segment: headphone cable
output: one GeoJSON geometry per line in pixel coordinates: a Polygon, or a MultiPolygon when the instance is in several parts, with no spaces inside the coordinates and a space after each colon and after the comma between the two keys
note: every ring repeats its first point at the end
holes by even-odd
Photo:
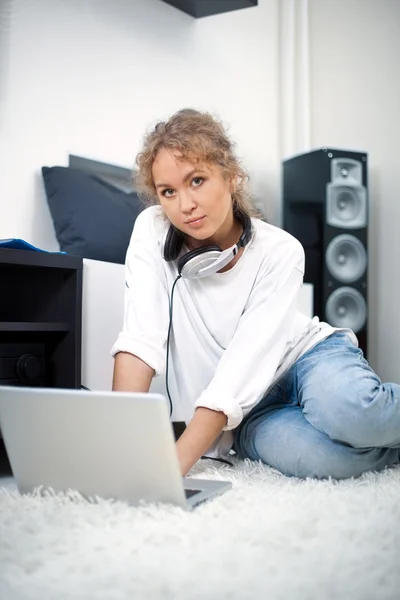
{"type": "Polygon", "coordinates": [[[180,273],[176,278],[173,284],[171,291],[171,296],[169,306],[169,322],[167,338],[166,361],[166,375],[165,380],[167,395],[169,400],[170,406],[170,417],[172,417],[172,413],[173,409],[171,397],[169,387],[168,377],[169,363],[169,354],[170,338],[172,326],[173,306],[173,297],[176,285],[179,280],[182,276],[180,273]]]}

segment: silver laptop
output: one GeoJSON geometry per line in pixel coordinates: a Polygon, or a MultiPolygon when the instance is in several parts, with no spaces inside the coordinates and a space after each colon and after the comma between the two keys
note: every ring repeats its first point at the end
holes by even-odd
{"type": "Polygon", "coordinates": [[[198,479],[181,477],[166,398],[160,394],[101,392],[48,388],[0,387],[0,428],[16,483],[21,493],[30,492],[40,486],[58,491],[76,490],[86,498],[98,497],[125,501],[132,505],[138,505],[141,501],[155,503],[169,503],[188,509],[231,488],[231,482],[198,479]]]}

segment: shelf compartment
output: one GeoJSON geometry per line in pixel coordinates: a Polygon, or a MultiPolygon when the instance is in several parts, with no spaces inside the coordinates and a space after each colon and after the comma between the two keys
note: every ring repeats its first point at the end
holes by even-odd
{"type": "Polygon", "coordinates": [[[70,327],[69,323],[65,322],[0,322],[0,332],[56,332],[54,333],[63,332],[65,333],[70,331],[70,327]]]}

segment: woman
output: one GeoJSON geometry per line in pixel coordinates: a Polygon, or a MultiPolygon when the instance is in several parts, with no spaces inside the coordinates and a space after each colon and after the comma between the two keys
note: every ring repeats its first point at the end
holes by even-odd
{"type": "Polygon", "coordinates": [[[300,314],[296,308],[304,272],[304,252],[301,244],[288,233],[255,217],[246,190],[247,177],[221,124],[209,115],[192,110],[182,110],[148,134],[137,158],[139,185],[154,204],[138,215],[126,257],[126,298],[124,327],[111,352],[115,357],[113,390],[148,392],[153,376],[164,373],[167,361],[168,376],[175,375],[177,392],[171,400],[178,404],[188,426],[176,443],[182,476],[186,474],[201,456],[227,457],[232,447],[240,457],[260,460],[289,476],[340,479],[359,475],[368,470],[379,470],[399,462],[400,432],[400,385],[382,384],[361,354],[356,337],[350,329],[338,329],[300,314]]]}

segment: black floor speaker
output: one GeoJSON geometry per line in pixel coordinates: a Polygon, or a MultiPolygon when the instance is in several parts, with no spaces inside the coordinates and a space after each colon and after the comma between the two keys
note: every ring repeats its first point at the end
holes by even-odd
{"type": "Polygon", "coordinates": [[[335,327],[351,328],[357,336],[360,347],[367,356],[368,310],[368,216],[367,153],[328,148],[322,148],[283,160],[283,228],[299,240],[305,249],[305,282],[314,285],[314,314],[335,327]]]}

